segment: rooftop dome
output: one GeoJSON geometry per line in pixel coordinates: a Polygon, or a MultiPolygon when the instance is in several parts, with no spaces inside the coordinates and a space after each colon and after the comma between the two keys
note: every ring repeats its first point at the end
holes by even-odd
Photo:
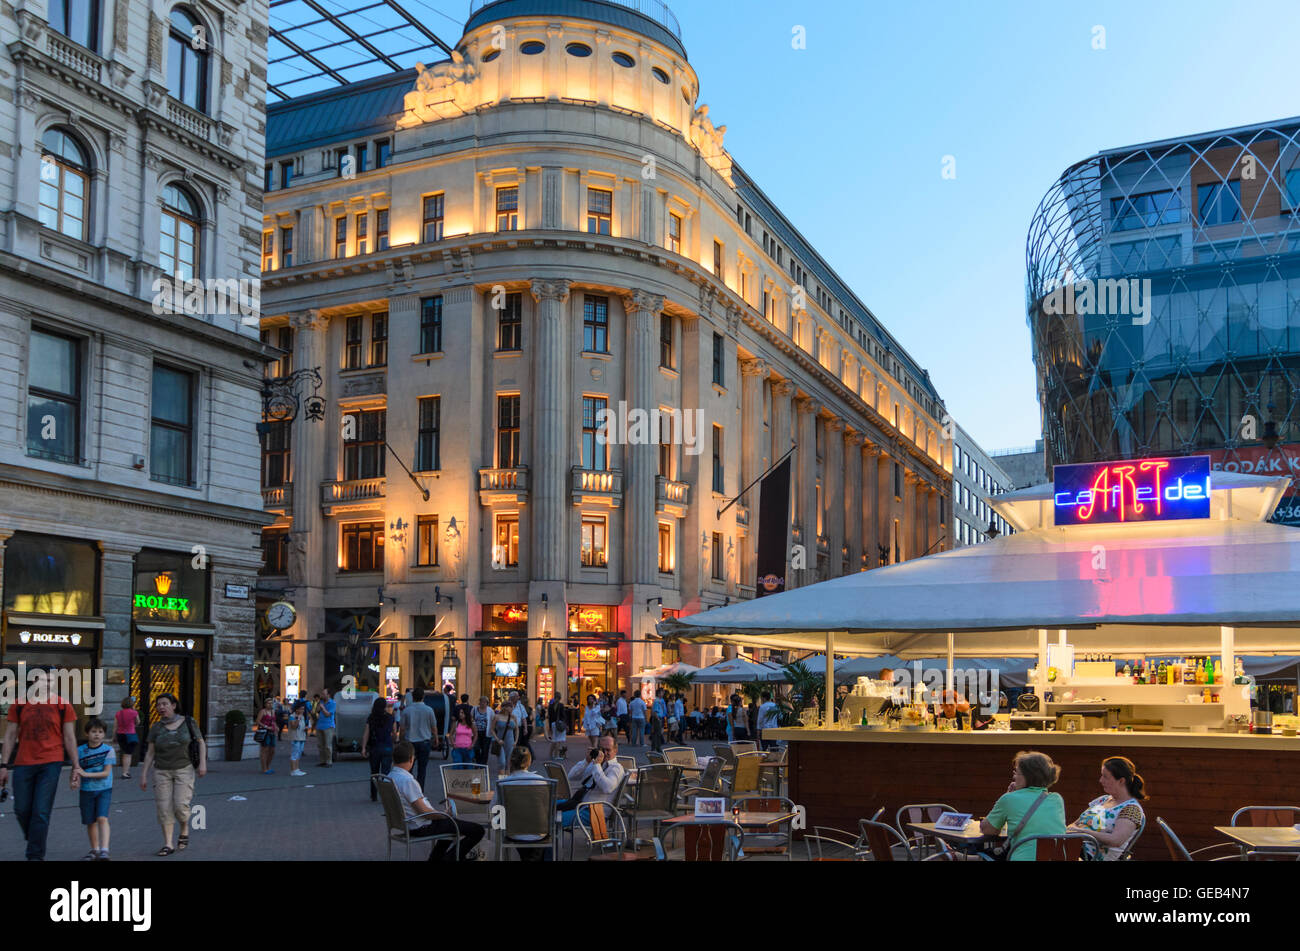
{"type": "Polygon", "coordinates": [[[470,17],[464,28],[465,33],[491,22],[518,17],[541,17],[579,18],[604,23],[639,33],[675,51],[685,58],[687,54],[682,43],[680,26],[675,16],[661,0],[472,0],[470,17]]]}

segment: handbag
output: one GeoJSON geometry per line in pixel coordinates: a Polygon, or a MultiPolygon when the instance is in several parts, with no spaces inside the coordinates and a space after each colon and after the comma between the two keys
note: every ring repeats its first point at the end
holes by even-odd
{"type": "Polygon", "coordinates": [[[254,741],[259,745],[266,745],[268,734],[268,730],[262,726],[255,729],[253,736],[254,741]]]}
{"type": "Polygon", "coordinates": [[[1007,861],[1014,850],[1014,844],[1026,824],[1047,796],[1049,791],[1044,790],[1035,801],[1023,817],[1013,833],[1002,842],[986,850],[985,854],[989,855],[994,861],[1007,861]]]}
{"type": "Polygon", "coordinates": [[[1019,695],[1017,699],[1017,707],[1019,711],[1029,713],[1039,712],[1039,697],[1035,694],[1026,692],[1019,695]]]}
{"type": "MultiPolygon", "coordinates": [[[[499,755],[502,750],[502,740],[494,735],[490,743],[489,751],[491,755],[499,755]]],[[[506,731],[509,731],[509,724],[507,723],[506,731]]],[[[494,725],[493,730],[495,735],[495,727],[494,725]]]]}
{"type": "Polygon", "coordinates": [[[192,717],[187,716],[186,720],[187,728],[190,732],[191,739],[188,748],[188,755],[192,766],[197,769],[200,764],[201,753],[200,748],[199,731],[192,717]]]}

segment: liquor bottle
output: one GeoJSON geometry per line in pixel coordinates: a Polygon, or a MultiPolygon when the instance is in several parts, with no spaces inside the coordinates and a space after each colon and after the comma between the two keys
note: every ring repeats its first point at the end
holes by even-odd
{"type": "Polygon", "coordinates": [[[1126,662],[1124,667],[1122,677],[1127,681],[1131,681],[1132,677],[1132,665],[1126,662]]]}
{"type": "Polygon", "coordinates": [[[1183,668],[1183,683],[1190,685],[1195,683],[1195,674],[1194,669],[1191,664],[1190,659],[1184,657],[1183,668]]]}
{"type": "Polygon", "coordinates": [[[1157,683],[1164,684],[1168,682],[1168,668],[1165,660],[1162,658],[1160,661],[1158,670],[1157,683]]]}
{"type": "Polygon", "coordinates": [[[1223,684],[1222,665],[1221,659],[1215,661],[1212,673],[1212,679],[1211,683],[1219,684],[1223,684]]]}
{"type": "Polygon", "coordinates": [[[1202,659],[1197,658],[1194,669],[1194,683],[1199,686],[1205,685],[1205,672],[1202,659]]]}

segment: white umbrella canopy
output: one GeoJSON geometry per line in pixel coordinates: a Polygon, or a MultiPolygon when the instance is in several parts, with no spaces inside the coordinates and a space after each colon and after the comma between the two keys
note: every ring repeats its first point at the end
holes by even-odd
{"type": "Polygon", "coordinates": [[[692,684],[729,683],[744,683],[752,681],[772,682],[785,679],[783,672],[776,668],[754,662],[740,657],[725,660],[695,672],[692,684]]]}
{"type": "Polygon", "coordinates": [[[662,666],[633,676],[631,680],[660,680],[676,674],[694,674],[702,668],[679,661],[662,666]]]}

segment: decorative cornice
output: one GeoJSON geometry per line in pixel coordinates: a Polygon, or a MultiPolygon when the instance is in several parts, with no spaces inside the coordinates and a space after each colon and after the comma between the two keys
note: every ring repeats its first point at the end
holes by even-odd
{"type": "Polygon", "coordinates": [[[760,381],[767,378],[772,372],[769,364],[765,361],[761,359],[745,359],[740,362],[740,367],[742,376],[749,377],[757,377],[760,381]]]}
{"type": "Polygon", "coordinates": [[[780,379],[774,381],[772,385],[772,392],[774,396],[782,398],[789,398],[795,391],[795,385],[790,379],[780,379]]]}
{"type": "Polygon", "coordinates": [[[535,301],[539,303],[546,301],[557,301],[562,303],[568,299],[572,281],[564,279],[533,279],[529,288],[535,301]]]}
{"type": "Polygon", "coordinates": [[[327,327],[329,318],[319,309],[311,309],[290,314],[290,325],[297,330],[322,330],[327,327]]]}
{"type": "Polygon", "coordinates": [[[843,419],[839,417],[832,417],[827,423],[828,429],[832,432],[843,432],[847,427],[847,422],[843,419]]]}
{"type": "Polygon", "coordinates": [[[629,314],[640,312],[648,312],[653,315],[657,315],[663,311],[665,301],[665,297],[640,289],[631,289],[631,293],[623,296],[622,300],[625,311],[629,314]]]}

